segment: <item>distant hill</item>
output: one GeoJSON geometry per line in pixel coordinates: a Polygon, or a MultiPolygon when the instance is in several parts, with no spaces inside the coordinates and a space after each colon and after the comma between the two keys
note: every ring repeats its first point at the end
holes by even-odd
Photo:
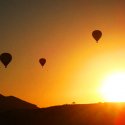
{"type": "Polygon", "coordinates": [[[125,125],[125,103],[99,103],[95,104],[81,104],[67,105],[57,106],[45,108],[38,109],[24,110],[18,110],[8,111],[0,113],[0,124],[3,125],[125,125]]]}
{"type": "Polygon", "coordinates": [[[38,108],[36,105],[29,103],[18,98],[13,96],[3,96],[1,93],[0,96],[0,112],[3,111],[13,110],[20,109],[34,109],[38,108]]]}

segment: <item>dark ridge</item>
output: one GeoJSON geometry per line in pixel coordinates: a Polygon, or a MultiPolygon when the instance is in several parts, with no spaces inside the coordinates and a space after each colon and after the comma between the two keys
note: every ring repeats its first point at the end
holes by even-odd
{"type": "Polygon", "coordinates": [[[1,93],[0,96],[0,98],[6,97],[5,96],[4,97],[1,93]]]}
{"type": "Polygon", "coordinates": [[[0,94],[0,111],[3,111],[1,112],[9,110],[22,109],[34,109],[39,108],[37,106],[28,102],[22,100],[16,97],[12,96],[4,96],[0,94]]]}
{"type": "Polygon", "coordinates": [[[45,108],[37,109],[21,110],[17,110],[2,112],[0,114],[0,121],[1,125],[125,125],[125,103],[98,103],[94,104],[82,104],[66,105],[56,106],[45,108]]]}

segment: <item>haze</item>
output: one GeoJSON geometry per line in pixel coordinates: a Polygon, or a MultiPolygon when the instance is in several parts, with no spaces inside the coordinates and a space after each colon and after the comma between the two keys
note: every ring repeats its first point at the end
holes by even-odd
{"type": "Polygon", "coordinates": [[[31,1],[25,0],[0,0],[0,53],[7,52],[11,53],[14,58],[6,70],[0,62],[0,93],[7,95],[13,95],[28,101],[42,107],[46,106],[70,103],[74,101],[77,103],[90,103],[104,101],[99,92],[100,87],[104,78],[110,73],[125,70],[125,41],[125,15],[125,0],[52,0],[29,0],[31,1]],[[96,29],[102,30],[102,36],[98,44],[94,40],[91,33],[96,29]],[[47,61],[43,69],[38,61],[38,59],[44,57],[47,61]]]}

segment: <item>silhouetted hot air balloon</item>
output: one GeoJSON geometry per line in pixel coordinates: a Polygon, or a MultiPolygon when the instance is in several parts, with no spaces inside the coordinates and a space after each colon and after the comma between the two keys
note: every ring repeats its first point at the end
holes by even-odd
{"type": "Polygon", "coordinates": [[[0,59],[3,64],[4,64],[5,68],[7,68],[7,65],[11,62],[12,58],[11,54],[7,53],[3,53],[0,55],[0,59]]]}
{"type": "Polygon", "coordinates": [[[102,36],[102,32],[99,30],[94,30],[92,33],[92,35],[98,44],[98,41],[101,37],[102,36]]]}
{"type": "Polygon", "coordinates": [[[40,57],[39,62],[42,66],[43,68],[44,64],[45,66],[46,60],[45,58],[41,58],[40,57]]]}

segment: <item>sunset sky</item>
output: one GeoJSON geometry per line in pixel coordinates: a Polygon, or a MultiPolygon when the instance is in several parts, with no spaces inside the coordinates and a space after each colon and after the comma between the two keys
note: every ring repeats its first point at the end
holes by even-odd
{"type": "Polygon", "coordinates": [[[41,107],[64,104],[70,104],[74,101],[77,103],[93,103],[103,101],[105,101],[100,93],[100,88],[102,85],[105,77],[115,72],[125,72],[125,0],[0,0],[0,53],[7,52],[12,53],[13,59],[6,69],[4,67],[0,62],[0,93],[7,96],[12,95],[35,104],[41,107]],[[95,41],[92,36],[92,31],[96,29],[102,30],[102,36],[98,44],[95,41]],[[43,57],[46,58],[47,61],[43,69],[39,63],[39,58],[43,57]]]}

